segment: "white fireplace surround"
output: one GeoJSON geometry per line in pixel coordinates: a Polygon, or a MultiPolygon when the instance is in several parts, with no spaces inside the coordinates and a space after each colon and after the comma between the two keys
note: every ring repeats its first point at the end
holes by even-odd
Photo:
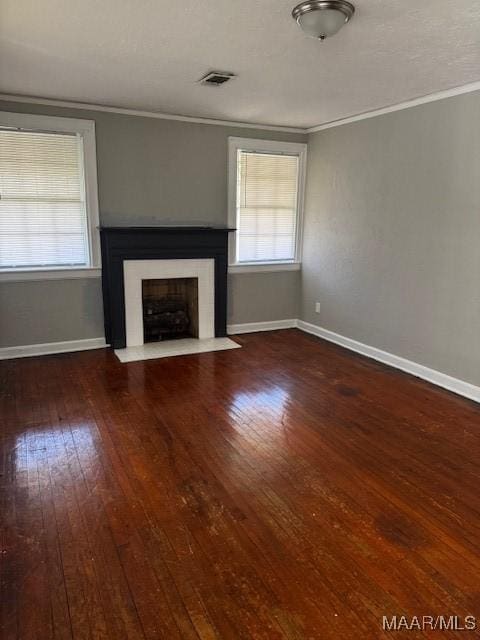
{"type": "Polygon", "coordinates": [[[214,259],[155,259],[151,260],[123,260],[124,278],[125,310],[126,332],[126,347],[133,347],[144,345],[143,309],[142,300],[142,280],[150,279],[193,278],[198,278],[198,327],[199,339],[207,339],[215,337],[215,316],[214,312],[215,286],[214,275],[215,263],[214,259]]]}

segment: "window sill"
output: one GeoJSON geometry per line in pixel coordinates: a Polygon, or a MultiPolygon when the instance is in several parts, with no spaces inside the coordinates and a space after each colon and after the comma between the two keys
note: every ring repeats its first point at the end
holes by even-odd
{"type": "Polygon", "coordinates": [[[10,271],[0,271],[0,282],[42,281],[51,280],[79,279],[92,278],[97,278],[101,277],[101,267],[87,267],[85,268],[67,268],[26,270],[10,271]]]}
{"type": "Polygon", "coordinates": [[[301,263],[297,262],[290,262],[288,263],[255,263],[235,264],[229,265],[228,270],[229,273],[249,273],[272,272],[276,272],[297,271],[301,270],[301,263]]]}

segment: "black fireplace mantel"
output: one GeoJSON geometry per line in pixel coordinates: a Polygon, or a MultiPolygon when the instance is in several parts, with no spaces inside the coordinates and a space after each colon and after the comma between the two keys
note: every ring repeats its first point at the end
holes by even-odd
{"type": "Polygon", "coordinates": [[[126,342],[123,262],[127,260],[158,259],[194,259],[209,258],[215,260],[215,336],[220,337],[226,336],[227,297],[228,233],[235,230],[225,227],[178,226],[136,227],[100,227],[102,258],[102,282],[106,341],[115,348],[125,348],[126,342]]]}

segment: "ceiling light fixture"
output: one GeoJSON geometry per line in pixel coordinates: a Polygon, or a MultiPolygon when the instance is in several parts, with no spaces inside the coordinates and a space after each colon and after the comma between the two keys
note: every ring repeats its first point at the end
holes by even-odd
{"type": "Polygon", "coordinates": [[[355,11],[354,5],[344,0],[306,0],[295,7],[292,12],[292,16],[307,35],[322,40],[334,35],[339,31],[342,26],[350,20],[355,11]]]}

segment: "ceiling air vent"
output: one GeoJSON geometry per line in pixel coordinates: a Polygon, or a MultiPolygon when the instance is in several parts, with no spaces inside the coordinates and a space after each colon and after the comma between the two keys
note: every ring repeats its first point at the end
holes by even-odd
{"type": "Polygon", "coordinates": [[[219,86],[227,82],[236,76],[232,73],[224,72],[213,71],[208,73],[198,81],[201,84],[212,86],[219,86]]]}

